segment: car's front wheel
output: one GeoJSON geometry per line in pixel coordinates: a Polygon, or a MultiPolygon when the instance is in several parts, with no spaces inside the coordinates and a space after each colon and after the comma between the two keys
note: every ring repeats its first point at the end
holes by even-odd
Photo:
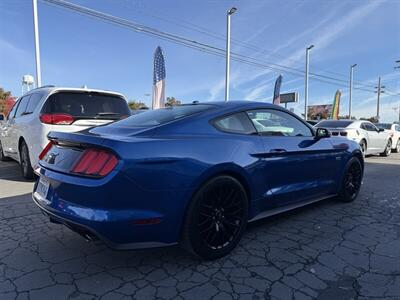
{"type": "Polygon", "coordinates": [[[34,174],[33,169],[31,165],[28,148],[25,142],[22,142],[21,146],[20,147],[20,165],[22,176],[27,179],[32,179],[34,178],[34,174]]]}
{"type": "Polygon", "coordinates": [[[384,152],[380,153],[380,155],[386,157],[390,155],[391,153],[392,147],[392,143],[391,139],[389,139],[385,148],[384,152]]]}
{"type": "Polygon", "coordinates": [[[190,252],[202,258],[210,260],[216,259],[225,256],[234,249],[240,240],[246,226],[248,219],[248,199],[245,190],[238,180],[230,176],[218,176],[208,181],[194,196],[188,208],[184,223],[182,241],[182,246],[190,252]]]}
{"type": "Polygon", "coordinates": [[[346,166],[338,197],[339,200],[343,202],[349,202],[354,201],[357,197],[361,187],[363,174],[363,168],[360,159],[356,157],[352,157],[349,161],[346,166]]]}

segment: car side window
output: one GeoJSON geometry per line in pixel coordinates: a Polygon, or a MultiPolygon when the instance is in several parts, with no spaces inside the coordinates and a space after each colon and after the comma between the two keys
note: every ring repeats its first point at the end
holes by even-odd
{"type": "Polygon", "coordinates": [[[313,132],[308,126],[298,119],[291,115],[285,112],[277,110],[267,109],[257,110],[248,111],[247,113],[258,133],[269,136],[287,136],[294,137],[298,136],[309,137],[313,136],[313,132]]]}
{"type": "Polygon", "coordinates": [[[376,127],[372,124],[368,123],[364,123],[364,126],[367,131],[376,131],[374,132],[378,131],[376,127]]]}
{"type": "Polygon", "coordinates": [[[26,108],[25,113],[25,114],[29,114],[34,112],[40,101],[42,97],[43,96],[39,93],[35,93],[30,96],[29,101],[26,108]]]}
{"type": "Polygon", "coordinates": [[[29,94],[28,96],[24,96],[20,101],[20,102],[16,111],[15,118],[17,118],[23,115],[26,110],[29,100],[30,96],[29,94]]]}
{"type": "Polygon", "coordinates": [[[254,127],[245,112],[239,112],[241,113],[237,113],[227,116],[223,117],[214,121],[214,124],[219,130],[227,132],[234,133],[251,134],[256,132],[255,128],[254,127]]]}
{"type": "Polygon", "coordinates": [[[13,106],[9,113],[7,117],[7,119],[11,119],[14,118],[15,114],[15,112],[18,106],[20,101],[18,100],[13,106]]]}

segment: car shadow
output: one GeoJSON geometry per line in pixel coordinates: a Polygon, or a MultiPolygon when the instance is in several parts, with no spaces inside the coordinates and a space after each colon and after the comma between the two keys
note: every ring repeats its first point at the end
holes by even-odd
{"type": "Polygon", "coordinates": [[[36,179],[29,180],[22,177],[20,167],[18,163],[18,162],[11,160],[10,161],[0,162],[0,180],[5,180],[21,182],[34,182],[35,180],[36,179]]]}

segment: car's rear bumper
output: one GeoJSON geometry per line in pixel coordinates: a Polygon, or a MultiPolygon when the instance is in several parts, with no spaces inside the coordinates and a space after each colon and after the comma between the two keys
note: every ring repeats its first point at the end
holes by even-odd
{"type": "Polygon", "coordinates": [[[121,183],[122,179],[118,180],[121,185],[113,186],[106,180],[95,185],[89,186],[83,181],[82,185],[72,184],[69,180],[68,175],[62,175],[42,168],[40,171],[36,170],[37,175],[47,178],[51,183],[48,195],[46,200],[36,192],[37,183],[35,184],[32,198],[45,215],[49,217],[51,221],[63,224],[82,235],[87,239],[97,239],[101,240],[110,247],[116,249],[130,249],[168,246],[178,243],[182,216],[175,216],[170,214],[161,207],[157,209],[157,205],[152,203],[151,192],[148,199],[142,198],[141,204],[147,202],[148,207],[135,208],[135,201],[140,202],[131,196],[135,193],[131,183],[125,181],[121,183]],[[105,192],[111,189],[119,190],[118,195],[122,198],[107,199],[111,202],[127,203],[126,208],[118,203],[111,205],[94,205],[90,208],[88,204],[97,201],[103,204],[109,195],[105,192]],[[58,175],[67,179],[63,182],[59,180],[58,175]],[[86,199],[86,204],[83,204],[82,199],[86,199]]]}

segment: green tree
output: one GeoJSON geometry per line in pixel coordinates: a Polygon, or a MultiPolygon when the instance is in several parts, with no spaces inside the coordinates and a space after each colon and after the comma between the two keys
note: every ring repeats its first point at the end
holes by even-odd
{"type": "Polygon", "coordinates": [[[181,101],[176,99],[175,97],[167,97],[166,101],[165,106],[168,107],[179,105],[181,104],[181,101]]]}
{"type": "Polygon", "coordinates": [[[128,107],[129,105],[130,109],[135,110],[144,109],[148,109],[147,105],[144,103],[140,101],[134,100],[128,102],[128,107]]]}

